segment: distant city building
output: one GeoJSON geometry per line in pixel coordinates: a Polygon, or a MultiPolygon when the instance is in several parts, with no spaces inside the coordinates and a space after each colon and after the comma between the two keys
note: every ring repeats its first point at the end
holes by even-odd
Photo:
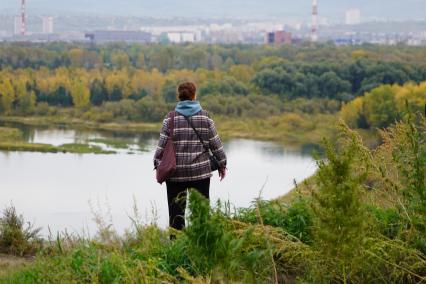
{"type": "Polygon", "coordinates": [[[85,34],[85,37],[90,39],[93,42],[99,43],[112,42],[130,42],[147,43],[151,42],[152,35],[150,33],[139,31],[104,31],[100,30],[92,32],[85,34]]]}
{"type": "Polygon", "coordinates": [[[345,24],[349,25],[353,25],[360,24],[361,20],[361,13],[359,9],[349,9],[351,10],[347,10],[345,14],[345,24]]]}
{"type": "Polygon", "coordinates": [[[15,16],[14,19],[14,35],[20,35],[22,31],[22,17],[20,16],[15,16]]]}
{"type": "Polygon", "coordinates": [[[45,34],[52,34],[53,32],[53,23],[54,25],[53,17],[49,16],[42,18],[42,33],[45,34]]]}
{"type": "Polygon", "coordinates": [[[207,35],[209,44],[210,43],[219,43],[223,44],[240,43],[244,42],[244,38],[243,33],[242,33],[238,30],[234,28],[230,29],[222,30],[210,30],[207,35]]]}
{"type": "Polygon", "coordinates": [[[339,46],[350,45],[357,45],[362,44],[362,41],[360,39],[356,38],[337,38],[333,40],[334,44],[339,46]]]}
{"type": "Polygon", "coordinates": [[[266,38],[265,42],[268,44],[292,44],[292,35],[290,32],[280,31],[277,31],[273,32],[269,32],[266,34],[266,38]]]}
{"type": "Polygon", "coordinates": [[[192,43],[196,41],[197,37],[196,33],[192,32],[188,32],[184,31],[186,32],[169,32],[168,31],[167,36],[170,42],[175,43],[188,43],[188,42],[192,43]]]}
{"type": "Polygon", "coordinates": [[[204,27],[202,26],[192,26],[189,25],[185,26],[159,26],[141,27],[141,31],[149,33],[152,35],[153,40],[158,40],[165,37],[169,42],[175,43],[194,42],[198,42],[202,41],[203,37],[204,27]]]}
{"type": "Polygon", "coordinates": [[[418,46],[422,45],[423,41],[420,39],[411,38],[407,40],[407,45],[412,46],[418,46]]]}

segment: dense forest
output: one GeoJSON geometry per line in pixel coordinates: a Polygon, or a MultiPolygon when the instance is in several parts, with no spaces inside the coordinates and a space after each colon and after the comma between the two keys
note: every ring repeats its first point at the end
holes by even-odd
{"type": "Polygon", "coordinates": [[[67,109],[68,115],[98,122],[121,121],[133,121],[154,122],[160,121],[176,100],[176,85],[183,80],[191,80],[197,83],[199,99],[203,102],[203,106],[216,116],[263,118],[290,112],[332,114],[342,111],[343,115],[353,127],[365,128],[386,126],[396,118],[400,117],[406,102],[415,111],[422,110],[425,102],[425,85],[420,83],[426,80],[426,48],[399,46],[384,47],[369,45],[353,47],[338,47],[331,44],[290,46],[201,45],[129,45],[125,44],[95,45],[53,43],[49,44],[0,44],[0,115],[55,115],[67,109]],[[382,112],[389,112],[388,117],[383,117],[382,112]]]}

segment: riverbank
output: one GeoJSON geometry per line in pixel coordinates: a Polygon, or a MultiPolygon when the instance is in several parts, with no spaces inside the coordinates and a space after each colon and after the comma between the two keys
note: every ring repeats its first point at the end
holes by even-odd
{"type": "Polygon", "coordinates": [[[37,126],[56,127],[65,125],[70,126],[74,128],[81,128],[97,130],[106,130],[128,132],[148,132],[153,131],[157,132],[161,126],[161,123],[140,123],[130,122],[120,123],[116,122],[100,123],[84,120],[78,118],[74,118],[67,116],[0,116],[0,122],[20,123],[26,125],[37,126]]]}
{"type": "MultiPolygon", "coordinates": [[[[311,115],[294,113],[285,113],[281,115],[273,116],[262,119],[256,118],[251,119],[249,118],[240,119],[236,118],[230,118],[218,116],[214,118],[216,126],[220,135],[223,140],[236,139],[246,139],[276,142],[289,148],[295,150],[308,152],[314,149],[319,149],[323,138],[335,139],[337,131],[338,118],[334,115],[320,114],[311,115]]],[[[36,116],[30,117],[8,116],[0,116],[0,122],[7,123],[17,123],[34,126],[53,127],[61,127],[66,126],[77,129],[102,130],[117,132],[138,133],[158,133],[161,127],[161,123],[133,122],[121,121],[115,122],[99,123],[66,116],[36,116]]],[[[367,142],[370,147],[376,146],[378,141],[376,131],[359,130],[359,132],[367,142]]],[[[33,147],[28,145],[18,145],[14,148],[24,150],[32,150],[43,149],[43,147],[37,146],[33,147]]],[[[13,146],[9,144],[3,146],[3,149],[13,146]]],[[[51,150],[45,147],[46,151],[51,151],[51,150]]],[[[57,149],[58,152],[62,149],[57,149]]]]}

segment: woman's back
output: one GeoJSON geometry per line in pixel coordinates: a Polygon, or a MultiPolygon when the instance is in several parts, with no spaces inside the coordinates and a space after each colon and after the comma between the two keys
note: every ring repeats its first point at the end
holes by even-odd
{"type": "MultiPolygon", "coordinates": [[[[212,176],[210,165],[209,153],[204,148],[209,147],[220,163],[225,164],[226,158],[220,138],[217,134],[213,120],[208,117],[208,112],[201,110],[195,114],[186,118],[177,111],[174,118],[174,130],[173,137],[176,153],[176,171],[169,180],[173,182],[180,182],[200,180],[208,178],[212,176]],[[188,118],[203,140],[205,145],[202,144],[197,134],[187,120],[188,118]]],[[[168,133],[170,116],[168,115],[163,124],[164,133],[162,132],[159,139],[166,141],[170,133],[168,133]]],[[[162,149],[160,146],[157,150],[156,157],[161,154],[162,149]]]]}

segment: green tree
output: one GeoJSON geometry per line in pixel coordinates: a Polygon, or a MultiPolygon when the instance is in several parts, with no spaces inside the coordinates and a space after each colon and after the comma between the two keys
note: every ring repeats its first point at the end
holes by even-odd
{"type": "Polygon", "coordinates": [[[124,68],[129,67],[130,63],[130,61],[129,57],[127,53],[123,51],[115,51],[111,56],[111,63],[114,68],[120,69],[124,68]]]}
{"type": "Polygon", "coordinates": [[[372,127],[377,127],[381,128],[386,127],[395,122],[398,117],[398,115],[395,98],[394,89],[390,85],[386,85],[374,89],[370,92],[365,94],[363,109],[364,107],[365,116],[368,124],[372,127]]]}
{"type": "Polygon", "coordinates": [[[151,57],[151,62],[152,66],[156,68],[160,71],[164,73],[173,67],[175,59],[175,55],[173,50],[171,47],[165,46],[167,47],[162,47],[159,51],[155,52],[151,57]]]}
{"type": "Polygon", "coordinates": [[[19,96],[18,103],[18,109],[21,114],[31,114],[34,110],[36,103],[36,96],[34,91],[28,91],[23,95],[19,96]]]}
{"type": "Polygon", "coordinates": [[[177,84],[176,82],[171,80],[167,80],[164,84],[162,88],[162,95],[165,101],[169,103],[173,103],[176,102],[177,98],[177,84]]]}
{"type": "Polygon", "coordinates": [[[361,261],[363,242],[366,235],[365,219],[366,215],[361,203],[361,196],[368,171],[368,163],[364,163],[365,156],[360,138],[353,132],[344,127],[339,140],[340,144],[334,148],[330,142],[325,142],[326,159],[318,159],[317,163],[318,167],[316,182],[318,189],[313,195],[313,210],[316,215],[314,229],[315,247],[323,262],[319,265],[324,269],[318,271],[314,278],[321,282],[333,282],[338,279],[326,279],[331,275],[342,275],[339,281],[346,283],[350,275],[356,268],[356,262],[361,261]]]}
{"type": "Polygon", "coordinates": [[[334,98],[339,98],[339,95],[343,94],[348,93],[351,91],[351,87],[350,83],[346,81],[341,79],[335,72],[330,71],[323,74],[318,78],[319,84],[319,88],[321,96],[325,97],[334,98]]]}
{"type": "Polygon", "coordinates": [[[90,101],[93,105],[97,106],[102,105],[102,103],[108,100],[108,93],[103,82],[98,79],[95,79],[91,85],[90,90],[90,101]]]}

